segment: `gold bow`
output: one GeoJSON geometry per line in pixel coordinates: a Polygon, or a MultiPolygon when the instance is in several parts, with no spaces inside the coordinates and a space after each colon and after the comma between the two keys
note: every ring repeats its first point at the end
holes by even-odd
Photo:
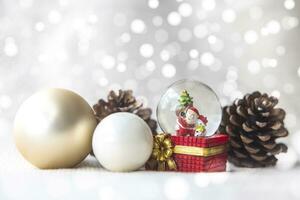
{"type": "Polygon", "coordinates": [[[163,134],[158,134],[154,136],[154,140],[153,149],[151,157],[146,164],[146,169],[162,171],[169,170],[175,170],[177,169],[176,164],[172,157],[174,146],[172,145],[171,136],[170,134],[166,134],[162,133],[163,134]]]}

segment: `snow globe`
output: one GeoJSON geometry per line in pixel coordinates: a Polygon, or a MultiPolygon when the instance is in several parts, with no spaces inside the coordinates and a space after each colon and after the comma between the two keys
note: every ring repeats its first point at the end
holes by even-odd
{"type": "Polygon", "coordinates": [[[161,98],[157,107],[157,120],[162,130],[173,135],[184,136],[211,136],[216,132],[220,124],[222,117],[222,109],[218,98],[215,92],[207,85],[198,81],[194,80],[183,79],[176,82],[169,86],[161,98]]]}
{"type": "MultiPolygon", "coordinates": [[[[163,132],[160,134],[170,135],[171,140],[171,144],[167,143],[171,149],[167,155],[171,156],[175,163],[176,167],[176,171],[187,172],[217,172],[226,170],[227,154],[227,148],[228,136],[225,134],[217,133],[217,131],[222,119],[222,109],[216,94],[210,87],[205,84],[195,80],[182,79],[176,82],[167,88],[166,92],[162,95],[157,108],[157,120],[163,132]]],[[[162,163],[159,159],[158,163],[162,163]]]]}

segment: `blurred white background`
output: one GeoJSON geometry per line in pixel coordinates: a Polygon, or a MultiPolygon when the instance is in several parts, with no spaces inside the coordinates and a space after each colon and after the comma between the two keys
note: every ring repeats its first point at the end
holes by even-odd
{"type": "MultiPolygon", "coordinates": [[[[299,34],[300,1],[296,0],[249,0],[132,0],[128,1],[116,0],[92,0],[88,1],[78,0],[0,0],[0,181],[0,199],[19,199],[17,195],[32,194],[24,187],[30,179],[33,187],[38,187],[41,175],[46,190],[59,199],[61,194],[55,190],[57,182],[70,189],[77,183],[68,174],[64,180],[57,174],[62,172],[53,172],[60,180],[44,181],[47,173],[35,171],[31,176],[32,167],[27,164],[15,150],[11,134],[14,115],[22,102],[37,90],[47,87],[64,87],[75,91],[85,97],[92,106],[100,98],[106,97],[108,90],[121,88],[134,90],[135,95],[154,110],[160,97],[167,86],[178,79],[185,78],[193,78],[206,83],[214,89],[220,98],[223,106],[246,93],[258,90],[279,97],[280,101],[279,106],[286,109],[287,114],[285,122],[290,132],[289,138],[285,139],[289,146],[289,153],[279,156],[278,169],[290,170],[287,174],[295,179],[293,172],[299,173],[299,171],[293,171],[300,157],[300,101],[300,61],[299,57],[300,47],[299,34]],[[27,173],[23,174],[23,170],[28,168],[27,173]],[[15,180],[22,178],[20,182],[15,180]]],[[[179,187],[184,195],[179,197],[191,198],[189,187],[176,175],[175,180],[170,182],[167,178],[165,187],[179,187]]],[[[287,197],[299,197],[293,186],[286,185],[282,192],[290,192],[287,197]]],[[[88,173],[85,177],[81,173],[79,181],[97,185],[88,173]]],[[[179,196],[157,190],[157,193],[171,199],[179,196]]],[[[233,185],[238,178],[234,176],[228,180],[233,185]]],[[[131,183],[139,180],[140,173],[137,173],[131,183]]],[[[108,187],[108,196],[115,191],[108,187]]],[[[204,187],[208,185],[209,181],[199,184],[204,187]]],[[[83,169],[94,169],[92,164],[83,169]]],[[[281,179],[288,178],[281,174],[277,174],[281,179]]],[[[227,193],[233,194],[229,186],[227,193]]],[[[152,187],[157,180],[153,177],[152,187]]],[[[108,176],[108,183],[114,179],[108,176]]],[[[213,193],[207,190],[207,194],[218,195],[213,193]]],[[[42,197],[37,194],[31,198],[42,197]]],[[[119,175],[127,178],[131,175],[119,175]]],[[[291,181],[295,186],[299,183],[291,181]]],[[[232,177],[228,174],[223,177],[232,177]]],[[[283,197],[278,194],[276,198],[283,197]]]]}

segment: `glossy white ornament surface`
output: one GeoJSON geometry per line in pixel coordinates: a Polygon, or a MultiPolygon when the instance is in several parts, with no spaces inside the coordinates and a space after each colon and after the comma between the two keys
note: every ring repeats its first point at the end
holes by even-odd
{"type": "Polygon", "coordinates": [[[96,128],[93,138],[93,151],[96,157],[102,166],[107,169],[111,171],[131,171],[136,170],[143,166],[151,155],[153,144],[153,139],[151,131],[147,124],[143,120],[137,116],[130,113],[121,112],[119,113],[115,113],[108,116],[101,121],[96,128]]]}
{"type": "Polygon", "coordinates": [[[92,135],[97,123],[92,109],[86,101],[80,95],[68,90],[54,88],[56,89],[47,89],[36,93],[27,99],[20,107],[16,115],[14,125],[14,137],[16,146],[25,159],[37,167],[45,169],[73,167],[84,159],[90,153],[92,145],[92,135]]]}
{"type": "Polygon", "coordinates": [[[169,86],[165,93],[162,96],[157,107],[157,118],[159,125],[165,133],[169,133],[174,135],[176,131],[176,119],[177,121],[176,110],[179,105],[179,101],[178,101],[180,94],[183,90],[187,90],[187,91],[193,99],[193,105],[198,109],[200,114],[207,117],[208,121],[206,128],[207,131],[206,136],[210,136],[214,134],[217,130],[220,124],[222,116],[222,109],[218,98],[214,91],[210,87],[205,84],[198,81],[194,80],[183,79],[176,82],[169,86]]]}

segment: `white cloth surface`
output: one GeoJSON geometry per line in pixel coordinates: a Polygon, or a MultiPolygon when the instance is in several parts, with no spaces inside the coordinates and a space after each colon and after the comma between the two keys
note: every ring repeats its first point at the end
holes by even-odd
{"type": "Polygon", "coordinates": [[[191,173],[157,172],[139,171],[127,173],[121,173],[109,172],[101,168],[96,160],[90,156],[75,168],[71,169],[45,170],[39,170],[32,166],[22,158],[13,145],[9,144],[1,147],[0,160],[0,200],[14,199],[33,200],[63,199],[65,200],[70,199],[74,200],[89,199],[113,200],[118,199],[126,200],[159,199],[221,199],[236,200],[270,199],[274,200],[291,199],[300,199],[300,167],[295,167],[291,169],[281,170],[277,168],[261,169],[242,169],[229,166],[227,172],[217,173],[191,173]]]}

